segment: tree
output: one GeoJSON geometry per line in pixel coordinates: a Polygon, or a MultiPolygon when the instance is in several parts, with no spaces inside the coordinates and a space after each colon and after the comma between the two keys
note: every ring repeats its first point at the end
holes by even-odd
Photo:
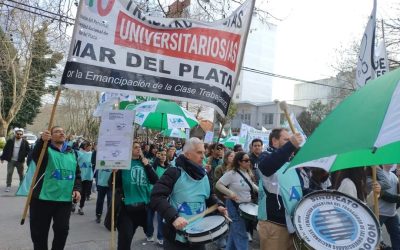
{"type": "Polygon", "coordinates": [[[324,104],[323,104],[320,100],[311,102],[306,111],[304,111],[297,117],[298,121],[304,132],[307,136],[310,136],[311,134],[315,129],[321,122],[330,112],[333,108],[328,104],[324,104]]]}

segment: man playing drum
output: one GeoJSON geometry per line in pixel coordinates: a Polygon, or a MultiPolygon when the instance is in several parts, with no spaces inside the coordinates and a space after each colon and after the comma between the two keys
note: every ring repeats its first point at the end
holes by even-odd
{"type": "MultiPolygon", "coordinates": [[[[262,174],[264,189],[266,189],[266,202],[267,206],[265,211],[267,220],[259,220],[258,225],[258,229],[260,237],[260,248],[263,250],[267,249],[272,250],[294,249],[292,236],[289,233],[286,226],[286,219],[284,203],[281,196],[278,193],[278,177],[276,173],[282,166],[286,162],[287,162],[296,149],[299,148],[302,141],[302,136],[298,133],[290,137],[286,129],[279,128],[277,129],[273,129],[270,135],[270,146],[275,150],[270,154],[266,155],[260,162],[258,166],[262,174]]],[[[260,216],[260,209],[259,211],[259,218],[260,216]]]]}
{"type": "Polygon", "coordinates": [[[188,224],[188,220],[192,217],[205,211],[207,207],[218,204],[218,211],[225,215],[226,209],[223,204],[214,195],[206,172],[202,165],[204,154],[204,144],[199,138],[190,138],[185,145],[183,149],[183,153],[176,159],[176,168],[169,168],[155,185],[152,192],[150,205],[152,209],[156,210],[164,219],[163,231],[164,237],[164,249],[189,249],[194,250],[201,249],[205,249],[204,244],[194,245],[189,245],[188,241],[181,232],[188,224]]]}

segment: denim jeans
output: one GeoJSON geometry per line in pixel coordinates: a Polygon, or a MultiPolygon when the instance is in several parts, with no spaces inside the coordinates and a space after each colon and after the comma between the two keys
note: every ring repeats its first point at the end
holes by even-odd
{"type": "Polygon", "coordinates": [[[245,220],[244,219],[240,217],[238,209],[231,200],[227,199],[226,204],[229,216],[232,220],[233,221],[230,225],[227,243],[226,246],[226,250],[247,250],[248,248],[248,239],[245,220]]]}
{"type": "Polygon", "coordinates": [[[103,211],[103,206],[106,195],[107,197],[107,208],[109,207],[111,203],[111,199],[112,193],[110,188],[108,187],[101,186],[97,185],[97,191],[96,210],[96,215],[97,215],[101,216],[103,211]]]}
{"type": "MultiPolygon", "coordinates": [[[[146,237],[152,237],[154,233],[154,219],[155,211],[149,208],[147,208],[147,228],[146,237]]],[[[159,240],[163,240],[162,227],[162,217],[157,212],[157,239],[159,240]]]]}
{"type": "Polygon", "coordinates": [[[384,216],[380,215],[379,217],[381,227],[384,223],[385,225],[388,233],[390,237],[392,248],[394,250],[400,250],[400,222],[399,217],[396,213],[396,215],[391,217],[387,216],[384,216]]]}

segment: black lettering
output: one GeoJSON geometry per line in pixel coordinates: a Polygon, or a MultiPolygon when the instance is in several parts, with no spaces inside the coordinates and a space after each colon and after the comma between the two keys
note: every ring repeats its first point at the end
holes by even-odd
{"type": "Polygon", "coordinates": [[[111,64],[115,64],[115,61],[113,57],[115,56],[115,51],[111,49],[103,47],[100,47],[100,59],[99,57],[100,62],[104,62],[106,57],[111,64]]]}
{"type": "Polygon", "coordinates": [[[203,80],[201,79],[204,79],[204,76],[199,75],[199,66],[194,66],[193,78],[199,79],[203,80]]]}
{"type": "Polygon", "coordinates": [[[144,60],[144,69],[152,71],[157,71],[156,66],[158,65],[156,64],[157,60],[155,58],[147,57],[145,55],[144,60]],[[150,67],[153,66],[154,66],[154,68],[150,67]]]}
{"type": "Polygon", "coordinates": [[[141,64],[141,57],[138,55],[133,53],[129,53],[128,51],[127,56],[127,60],[126,65],[132,67],[139,67],[141,64]],[[136,59],[135,63],[132,62],[133,57],[134,58],[136,59]]]}
{"type": "Polygon", "coordinates": [[[81,40],[80,40],[76,41],[76,42],[73,49],[73,55],[75,56],[79,56],[81,44],[82,43],[81,40]]]}
{"type": "Polygon", "coordinates": [[[85,47],[80,56],[80,57],[84,58],[83,57],[89,56],[92,60],[97,60],[96,57],[93,47],[94,46],[90,43],[87,43],[85,47]]]}
{"type": "Polygon", "coordinates": [[[244,13],[243,14],[243,10],[241,10],[238,15],[238,22],[236,27],[239,28],[243,27],[242,26],[242,17],[244,13]]]}
{"type": "Polygon", "coordinates": [[[171,72],[165,69],[164,66],[164,60],[160,60],[159,65],[159,72],[162,73],[166,74],[170,74],[171,72]]]}
{"type": "Polygon", "coordinates": [[[181,63],[179,67],[179,76],[183,76],[185,72],[190,72],[192,68],[191,69],[191,65],[181,63]]]}

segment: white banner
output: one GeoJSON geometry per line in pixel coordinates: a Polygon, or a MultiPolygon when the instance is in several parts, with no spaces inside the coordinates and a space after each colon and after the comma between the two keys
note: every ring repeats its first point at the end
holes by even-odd
{"type": "Polygon", "coordinates": [[[252,131],[247,133],[246,142],[243,149],[245,150],[243,151],[249,152],[252,140],[257,139],[261,139],[263,142],[263,151],[266,151],[269,145],[269,137],[270,131],[266,132],[263,132],[259,130],[255,130],[257,131],[252,131]]]}
{"type": "Polygon", "coordinates": [[[211,143],[213,142],[214,132],[208,131],[207,131],[205,135],[204,142],[205,143],[211,143]]]}
{"type": "Polygon", "coordinates": [[[102,115],[99,133],[98,146],[97,144],[96,168],[101,169],[129,169],[131,160],[134,131],[133,124],[134,116],[135,112],[128,110],[116,110],[114,111],[105,111],[102,115]]]}
{"type": "Polygon", "coordinates": [[[362,87],[366,84],[368,80],[375,78],[374,65],[374,41],[375,37],[376,15],[376,0],[374,0],[373,9],[366,27],[360,46],[357,65],[356,72],[356,83],[358,87],[362,87]]]}
{"type": "Polygon", "coordinates": [[[375,72],[375,76],[378,77],[385,74],[387,72],[389,72],[389,64],[386,49],[385,43],[384,39],[382,39],[379,44],[375,52],[375,68],[376,66],[375,72]]]}
{"type": "Polygon", "coordinates": [[[248,0],[236,10],[228,18],[211,23],[184,19],[170,19],[145,16],[132,1],[124,0],[81,0],[78,11],[71,45],[62,80],[62,84],[69,88],[80,89],[92,89],[113,92],[125,92],[138,95],[186,101],[212,106],[222,115],[226,114],[239,74],[254,6],[254,0],[248,0]]]}

